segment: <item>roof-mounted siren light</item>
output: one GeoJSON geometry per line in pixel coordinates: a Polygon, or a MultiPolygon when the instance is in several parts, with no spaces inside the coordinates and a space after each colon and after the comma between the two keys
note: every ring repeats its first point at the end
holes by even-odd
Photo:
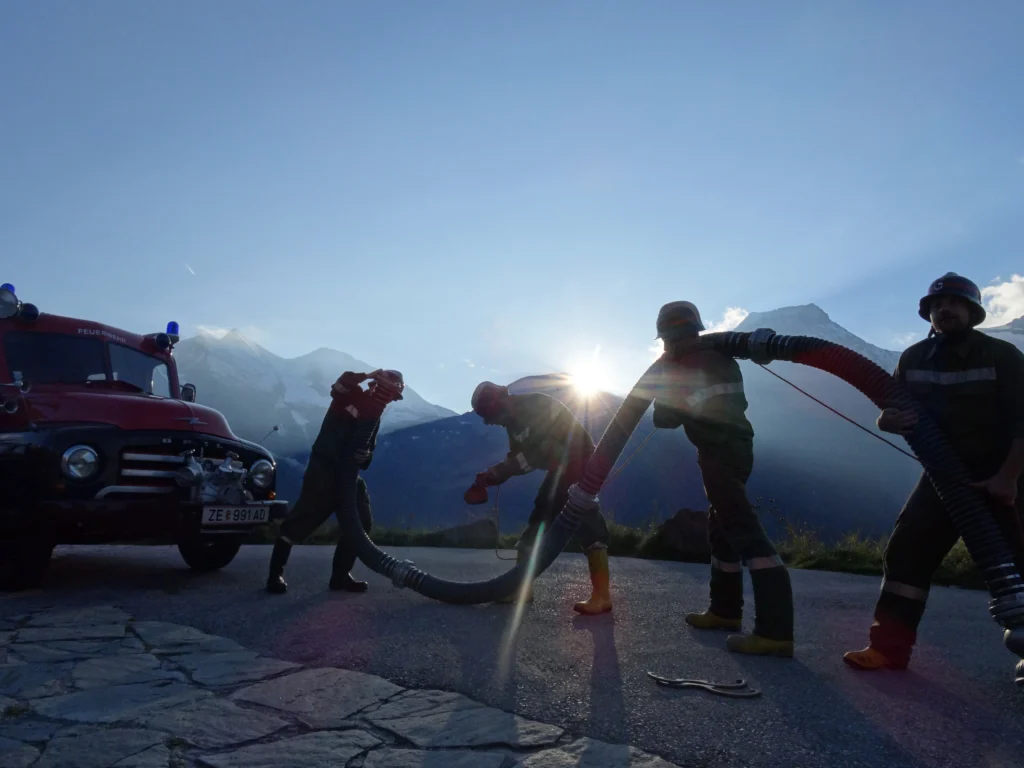
{"type": "Polygon", "coordinates": [[[5,283],[0,286],[0,319],[8,319],[16,316],[21,312],[22,306],[16,295],[14,286],[9,283],[5,283]]]}
{"type": "Polygon", "coordinates": [[[5,283],[0,286],[0,319],[7,319],[15,317],[27,322],[34,322],[39,317],[39,310],[34,304],[21,302],[17,297],[13,284],[5,283]]]}
{"type": "Polygon", "coordinates": [[[179,324],[174,321],[167,322],[166,330],[166,334],[171,344],[176,344],[180,340],[179,333],[179,324]]]}

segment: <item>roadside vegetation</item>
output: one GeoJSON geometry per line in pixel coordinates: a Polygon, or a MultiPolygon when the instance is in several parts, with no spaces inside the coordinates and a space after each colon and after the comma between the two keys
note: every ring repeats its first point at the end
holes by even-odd
{"type": "MultiPolygon", "coordinates": [[[[864,537],[856,532],[848,533],[827,544],[810,528],[783,522],[784,535],[775,537],[776,546],[787,565],[792,568],[881,576],[883,555],[888,537],[876,539],[864,537]]],[[[708,557],[682,551],[669,542],[658,525],[651,524],[644,528],[625,526],[609,521],[610,540],[609,551],[610,556],[688,562],[709,562],[708,557]]],[[[474,543],[453,543],[443,531],[420,528],[374,527],[370,536],[379,547],[458,547],[511,550],[519,537],[515,534],[485,537],[487,544],[478,538],[474,543]]],[[[943,561],[934,579],[935,584],[985,590],[986,586],[961,539],[943,561]]],[[[332,520],[316,532],[308,542],[314,544],[334,545],[338,536],[337,524],[332,520]]],[[[276,525],[268,527],[256,543],[270,543],[276,534],[276,525]]],[[[582,552],[578,542],[570,541],[567,551],[582,552]]]]}

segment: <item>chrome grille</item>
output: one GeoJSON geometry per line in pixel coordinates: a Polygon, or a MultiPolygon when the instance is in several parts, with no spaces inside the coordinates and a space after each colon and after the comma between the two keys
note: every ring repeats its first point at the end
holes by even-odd
{"type": "MultiPolygon", "coordinates": [[[[120,455],[116,485],[105,487],[96,494],[95,498],[121,497],[163,495],[181,491],[175,480],[176,470],[185,463],[184,457],[166,446],[152,447],[125,448],[120,455]]],[[[215,466],[224,462],[225,448],[207,446],[202,454],[205,459],[209,459],[215,466]]]]}

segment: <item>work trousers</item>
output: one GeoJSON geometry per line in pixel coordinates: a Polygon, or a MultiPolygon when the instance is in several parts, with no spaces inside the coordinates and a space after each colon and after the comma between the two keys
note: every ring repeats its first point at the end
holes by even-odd
{"type": "MultiPolygon", "coordinates": [[[[533,547],[541,525],[547,530],[568,501],[569,488],[582,479],[589,455],[581,460],[569,463],[563,467],[548,472],[538,491],[530,517],[516,548],[523,552],[533,547]]],[[[607,548],[609,541],[609,532],[606,520],[597,508],[585,516],[577,530],[577,537],[584,551],[599,548],[607,548]]]]}
{"type": "MultiPolygon", "coordinates": [[[[902,666],[908,664],[917,636],[917,631],[925,609],[933,575],[960,536],[930,480],[923,472],[899,515],[884,554],[882,587],[876,606],[870,634],[871,645],[885,655],[890,662],[902,666]]],[[[1024,568],[1024,543],[1021,532],[1021,517],[1024,513],[1024,478],[1018,482],[1017,508],[991,506],[996,520],[1011,546],[1018,568],[1024,568]]]]}
{"type": "MultiPolygon", "coordinates": [[[[342,462],[351,458],[345,448],[349,424],[348,420],[328,411],[312,450],[299,495],[288,516],[281,524],[279,536],[289,544],[300,544],[333,515],[340,515],[341,503],[338,475],[342,462]]],[[[356,498],[358,513],[363,529],[369,534],[372,528],[372,511],[367,487],[363,477],[358,477],[356,488],[356,498]]],[[[342,574],[348,572],[355,563],[355,552],[341,531],[340,531],[334,561],[335,571],[342,574]]]]}
{"type": "Polygon", "coordinates": [[[793,605],[791,584],[788,571],[764,529],[746,493],[746,485],[753,468],[753,454],[751,441],[737,440],[719,444],[698,446],[697,454],[705,491],[709,502],[708,537],[711,550],[710,610],[723,618],[740,619],[743,607],[743,563],[748,567],[754,593],[756,614],[754,633],[763,637],[779,640],[793,640],[793,605]]]}

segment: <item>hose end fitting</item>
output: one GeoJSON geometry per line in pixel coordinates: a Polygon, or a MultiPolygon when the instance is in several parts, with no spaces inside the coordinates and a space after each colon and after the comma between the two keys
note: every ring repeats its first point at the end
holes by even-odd
{"type": "Polygon", "coordinates": [[[768,344],[776,335],[775,330],[768,328],[758,328],[749,334],[747,341],[747,350],[748,358],[753,362],[759,364],[766,364],[772,361],[776,357],[768,353],[768,344]]]}

